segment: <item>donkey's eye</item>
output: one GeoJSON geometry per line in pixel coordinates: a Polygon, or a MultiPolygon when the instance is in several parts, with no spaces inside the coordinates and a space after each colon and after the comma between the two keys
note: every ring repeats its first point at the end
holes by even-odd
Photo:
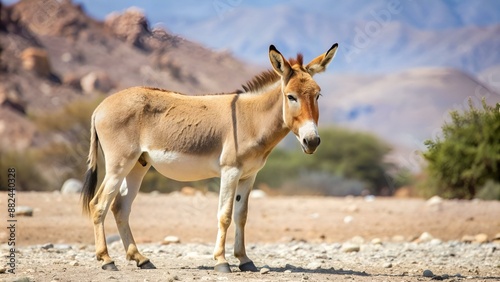
{"type": "Polygon", "coordinates": [[[316,96],[316,100],[318,100],[320,97],[321,96],[323,95],[320,93],[316,96]]]}
{"type": "Polygon", "coordinates": [[[292,102],[297,102],[297,98],[292,95],[287,95],[288,100],[292,102]]]}

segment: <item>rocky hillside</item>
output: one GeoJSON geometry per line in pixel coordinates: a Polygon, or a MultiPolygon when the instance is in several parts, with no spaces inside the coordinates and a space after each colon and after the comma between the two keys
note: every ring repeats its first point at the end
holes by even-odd
{"type": "Polygon", "coordinates": [[[0,147],[7,150],[22,149],[37,143],[40,137],[32,121],[26,116],[42,111],[52,111],[73,100],[91,98],[103,93],[107,94],[130,86],[145,85],[170,89],[184,93],[197,94],[235,90],[259,70],[255,67],[248,66],[227,53],[213,51],[178,36],[173,35],[162,29],[150,27],[148,21],[140,11],[132,9],[110,15],[103,21],[97,21],[88,16],[82,7],[67,0],[61,1],[47,1],[25,0],[10,6],[0,5],[0,147]]]}

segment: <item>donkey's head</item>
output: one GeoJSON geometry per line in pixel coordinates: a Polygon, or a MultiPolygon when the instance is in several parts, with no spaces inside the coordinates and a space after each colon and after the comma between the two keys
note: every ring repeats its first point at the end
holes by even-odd
{"type": "Polygon", "coordinates": [[[303,58],[300,53],[296,59],[286,60],[278,50],[272,45],[270,46],[269,55],[271,63],[275,71],[281,76],[283,101],[283,119],[285,123],[296,136],[301,144],[303,151],[308,154],[313,154],[320,143],[320,139],[317,128],[319,115],[318,100],[320,93],[320,88],[312,77],[317,73],[324,71],[333,58],[339,45],[336,43],[325,53],[317,57],[304,67],[303,64],[303,58]]]}

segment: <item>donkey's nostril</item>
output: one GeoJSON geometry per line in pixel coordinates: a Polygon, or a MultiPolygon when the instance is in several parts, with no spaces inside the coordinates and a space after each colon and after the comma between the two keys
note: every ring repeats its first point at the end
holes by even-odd
{"type": "Polygon", "coordinates": [[[303,140],[302,140],[304,145],[311,148],[315,148],[319,145],[321,141],[318,135],[313,137],[307,138],[303,138],[303,140]]]}
{"type": "Polygon", "coordinates": [[[315,148],[319,145],[320,141],[320,138],[317,136],[315,136],[311,138],[308,141],[308,146],[315,148]]]}

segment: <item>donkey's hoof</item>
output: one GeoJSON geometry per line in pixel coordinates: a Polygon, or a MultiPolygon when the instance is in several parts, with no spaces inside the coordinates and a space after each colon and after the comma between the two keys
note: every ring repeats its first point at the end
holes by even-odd
{"type": "Polygon", "coordinates": [[[114,262],[110,262],[110,263],[105,264],[100,267],[104,270],[109,271],[118,271],[118,269],[115,264],[114,262]]]}
{"type": "Polygon", "coordinates": [[[247,272],[258,272],[258,270],[257,268],[252,261],[250,261],[243,264],[239,265],[239,269],[242,271],[247,272]]]}
{"type": "Polygon", "coordinates": [[[156,269],[155,265],[148,260],[148,261],[141,263],[143,264],[141,264],[137,266],[141,269],[156,269]]]}
{"type": "Polygon", "coordinates": [[[226,262],[227,263],[222,263],[215,265],[214,270],[217,272],[226,273],[230,273],[232,272],[230,268],[228,263],[226,262]]]}

